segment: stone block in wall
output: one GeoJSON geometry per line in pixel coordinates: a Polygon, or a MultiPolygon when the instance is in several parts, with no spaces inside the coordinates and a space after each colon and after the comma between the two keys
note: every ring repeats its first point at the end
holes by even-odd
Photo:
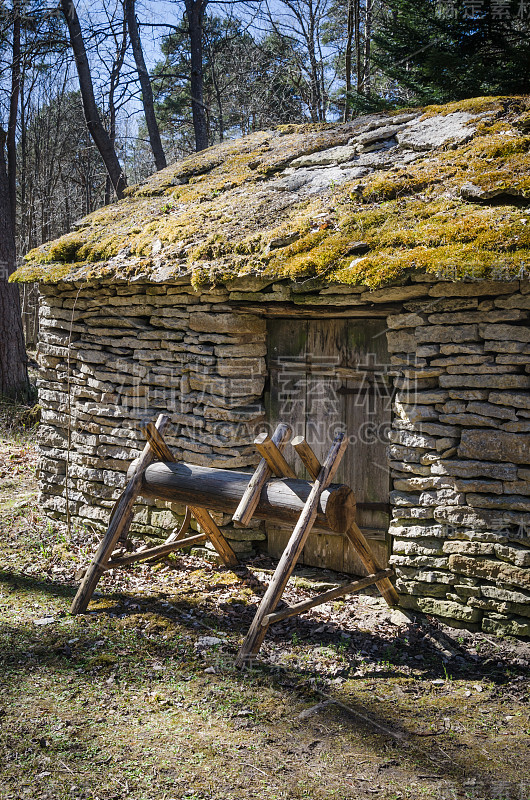
{"type": "Polygon", "coordinates": [[[502,509],[514,511],[530,512],[530,497],[520,496],[514,494],[499,496],[493,496],[485,494],[480,494],[470,493],[466,495],[466,503],[472,507],[495,509],[502,509]]]}
{"type": "Polygon", "coordinates": [[[230,333],[238,335],[259,333],[265,335],[266,329],[266,319],[254,315],[244,314],[222,313],[210,314],[199,311],[191,316],[189,326],[191,330],[203,333],[215,333],[228,334],[230,333]]]}
{"type": "Polygon", "coordinates": [[[489,404],[499,404],[503,406],[508,406],[513,407],[516,409],[530,409],[530,395],[516,392],[491,392],[489,396],[489,404]]]}
{"type": "Polygon", "coordinates": [[[457,343],[469,341],[476,341],[478,337],[478,328],[476,324],[468,325],[453,325],[449,326],[443,325],[427,325],[415,329],[415,335],[418,342],[425,343],[457,343]]]}
{"type": "Polygon", "coordinates": [[[484,402],[472,401],[467,404],[467,412],[473,414],[477,414],[483,417],[492,417],[501,419],[516,420],[517,418],[514,408],[501,405],[497,405],[495,399],[491,402],[484,402]]]}
{"type": "Polygon", "coordinates": [[[434,583],[425,583],[419,580],[404,580],[398,576],[395,586],[396,590],[401,594],[405,593],[409,596],[446,598],[448,587],[446,584],[434,583]]]}
{"type": "Polygon", "coordinates": [[[510,482],[505,481],[503,484],[503,489],[504,493],[509,495],[513,494],[530,495],[530,482],[527,478],[527,480],[523,480],[510,482]]]}
{"type": "Polygon", "coordinates": [[[495,306],[502,309],[523,309],[530,310],[530,295],[515,294],[511,296],[498,298],[493,302],[495,306]]]}
{"type": "Polygon", "coordinates": [[[413,554],[407,555],[399,555],[394,553],[394,554],[390,556],[389,563],[397,569],[399,570],[403,567],[412,567],[417,570],[423,567],[427,567],[435,569],[447,569],[448,565],[448,556],[440,557],[429,555],[417,555],[413,554]]]}
{"type": "Polygon", "coordinates": [[[511,618],[496,616],[487,613],[482,620],[482,629],[484,632],[498,635],[521,636],[530,636],[530,620],[523,618],[511,618]]]}
{"type": "Polygon", "coordinates": [[[468,541],[464,540],[450,540],[443,543],[443,552],[449,554],[481,555],[479,556],[495,555],[495,542],[468,541]]]}
{"type": "Polygon", "coordinates": [[[388,454],[390,459],[394,459],[408,463],[415,463],[419,464],[422,452],[422,449],[397,445],[390,445],[387,449],[388,454]]]}
{"type": "Polygon", "coordinates": [[[503,324],[483,324],[479,325],[480,336],[485,340],[496,340],[494,341],[504,340],[512,342],[521,342],[526,343],[530,342],[530,330],[527,326],[523,326],[503,324]]]}
{"type": "Polygon", "coordinates": [[[462,432],[461,440],[458,450],[458,456],[477,460],[486,455],[489,461],[510,462],[518,464],[530,464],[530,435],[505,432],[501,431],[490,431],[486,436],[480,431],[468,430],[462,432]]]}
{"type": "Polygon", "coordinates": [[[521,608],[527,608],[523,616],[530,616],[530,593],[523,592],[519,590],[508,589],[504,587],[500,587],[495,585],[483,584],[480,587],[480,593],[483,597],[496,600],[500,602],[505,602],[521,608]]]}
{"type": "Polygon", "coordinates": [[[484,375],[451,375],[449,374],[441,375],[439,379],[440,385],[444,388],[465,387],[491,389],[507,389],[530,388],[530,379],[527,375],[509,374],[503,374],[496,375],[492,374],[484,375]]]}
{"type": "Polygon", "coordinates": [[[518,526],[528,524],[528,520],[523,515],[516,512],[501,511],[478,508],[473,509],[468,506],[441,506],[434,509],[434,518],[440,522],[444,522],[454,527],[462,527],[472,530],[487,530],[498,536],[499,541],[509,537],[509,526],[518,526]]]}
{"type": "Polygon", "coordinates": [[[516,544],[495,544],[495,554],[499,560],[510,562],[519,567],[530,567],[530,540],[529,541],[529,546],[525,546],[516,544]]]}
{"type": "Polygon", "coordinates": [[[429,295],[432,297],[439,297],[443,298],[454,297],[476,297],[484,295],[490,295],[494,297],[501,295],[510,295],[519,291],[519,283],[516,281],[511,282],[491,281],[477,281],[466,283],[458,281],[459,282],[440,282],[429,288],[429,295]]]}
{"type": "Polygon", "coordinates": [[[426,477],[430,475],[430,466],[422,465],[415,463],[410,463],[402,461],[394,461],[389,461],[389,466],[392,471],[392,475],[395,476],[399,473],[406,473],[426,477]]]}
{"type": "Polygon", "coordinates": [[[522,588],[530,591],[530,570],[517,567],[492,559],[477,557],[470,557],[458,554],[452,554],[449,559],[449,568],[454,572],[473,577],[482,578],[488,581],[497,581],[522,588]]]}
{"type": "Polygon", "coordinates": [[[428,405],[412,404],[406,403],[401,400],[397,400],[394,404],[394,412],[399,419],[415,424],[430,421],[438,420],[438,413],[432,405],[428,405]]]}
{"type": "Polygon", "coordinates": [[[396,537],[393,542],[393,553],[397,555],[419,556],[421,555],[430,556],[443,555],[442,540],[425,538],[421,539],[401,539],[396,537]]]}
{"type": "MultiPolygon", "coordinates": [[[[460,583],[456,583],[451,587],[456,594],[459,600],[466,600],[471,597],[476,597],[480,596],[481,592],[480,586],[466,585],[460,583]]],[[[453,597],[448,599],[454,599],[453,597]]]]}
{"type": "MultiPolygon", "coordinates": [[[[411,333],[402,330],[398,331],[393,331],[387,332],[387,344],[389,353],[401,352],[406,353],[411,353],[415,352],[417,343],[415,336],[411,333]]],[[[61,354],[51,353],[53,355],[59,355],[61,354]]]]}
{"type": "MultiPolygon", "coordinates": [[[[466,493],[481,493],[502,495],[504,491],[504,484],[499,481],[474,479],[453,479],[453,485],[458,491],[466,493]]],[[[471,505],[473,505],[466,497],[466,501],[471,505]]]]}
{"type": "Polygon", "coordinates": [[[407,595],[400,595],[400,601],[399,605],[405,608],[419,611],[427,614],[431,614],[445,618],[448,624],[452,624],[452,620],[456,620],[468,622],[478,622],[481,618],[482,614],[480,610],[472,608],[466,604],[457,602],[427,597],[418,597],[407,595]]]}
{"type": "MultiPolygon", "coordinates": [[[[457,477],[466,478],[480,477],[481,476],[510,481],[515,480],[517,476],[517,469],[514,464],[475,460],[466,461],[454,460],[447,460],[434,463],[431,468],[434,475],[449,475],[457,477]]],[[[483,448],[481,455],[484,455],[483,448]]]]}

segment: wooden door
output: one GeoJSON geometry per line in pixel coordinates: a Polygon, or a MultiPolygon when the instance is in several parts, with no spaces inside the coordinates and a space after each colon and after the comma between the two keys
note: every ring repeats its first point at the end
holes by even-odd
{"type": "MultiPolygon", "coordinates": [[[[357,520],[380,562],[386,566],[388,562],[389,487],[390,483],[386,452],[391,415],[391,394],[384,320],[355,320],[339,319],[305,320],[275,319],[268,322],[268,358],[270,385],[266,397],[268,420],[273,428],[279,421],[289,422],[293,429],[293,435],[304,435],[318,457],[323,460],[337,429],[347,431],[350,442],[336,479],[350,486],[356,494],[358,509],[357,520]]],[[[354,574],[365,574],[365,569],[342,534],[310,534],[300,562],[354,574]]],[[[270,555],[280,556],[291,532],[268,526],[268,547],[270,555]]],[[[284,454],[299,476],[308,477],[291,447],[284,454]]]]}

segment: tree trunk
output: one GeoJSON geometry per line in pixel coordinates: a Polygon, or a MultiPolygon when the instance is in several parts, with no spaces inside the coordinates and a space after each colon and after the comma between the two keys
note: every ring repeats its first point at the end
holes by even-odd
{"type": "Polygon", "coordinates": [[[208,0],[185,0],[186,11],[188,19],[188,26],[190,41],[191,67],[191,79],[192,113],[195,138],[196,152],[208,148],[208,125],[203,90],[203,59],[202,48],[203,16],[208,0]]]}
{"type": "Polygon", "coordinates": [[[152,88],[143,53],[135,13],[135,0],[125,0],[125,11],[128,29],[142,94],[143,108],[151,146],[157,170],[165,168],[167,163],[154,110],[154,104],[152,88]]]}
{"type": "Polygon", "coordinates": [[[8,277],[14,271],[16,258],[14,230],[11,214],[9,190],[4,149],[6,134],[0,130],[0,397],[24,399],[28,397],[29,385],[27,369],[27,359],[24,342],[19,291],[17,284],[8,284],[8,277]]]}
{"type": "Polygon", "coordinates": [[[102,123],[95,100],[91,74],[78,16],[72,0],[60,0],[61,8],[68,28],[70,40],[76,63],[85,118],[88,130],[103,160],[111,180],[118,199],[122,198],[127,184],[126,179],[109,136],[102,123]]]}
{"type": "Polygon", "coordinates": [[[11,217],[13,228],[16,224],[16,130],[18,114],[18,106],[20,90],[21,64],[21,33],[20,0],[13,0],[13,28],[12,51],[11,82],[11,92],[9,106],[9,116],[7,136],[7,168],[11,217]]]}
{"type": "Polygon", "coordinates": [[[371,39],[372,17],[372,0],[366,0],[365,15],[364,38],[364,53],[363,76],[363,90],[366,96],[370,96],[371,86],[371,39]]]}
{"type": "Polygon", "coordinates": [[[350,109],[349,102],[351,98],[352,84],[352,58],[354,31],[354,8],[353,6],[354,0],[348,0],[347,32],[347,36],[345,56],[345,104],[344,108],[343,121],[347,122],[350,115],[350,109]]]}
{"type": "Polygon", "coordinates": [[[354,0],[354,33],[356,57],[356,76],[357,92],[362,93],[362,73],[361,50],[360,18],[360,0],[354,0]]]}

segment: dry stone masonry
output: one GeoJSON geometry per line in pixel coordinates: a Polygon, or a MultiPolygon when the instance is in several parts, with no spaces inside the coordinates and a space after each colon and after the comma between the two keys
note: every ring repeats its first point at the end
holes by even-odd
{"type": "MultiPolygon", "coordinates": [[[[233,468],[250,467],[257,459],[251,444],[257,424],[263,419],[262,397],[265,377],[265,321],[253,315],[230,313],[223,304],[229,296],[223,289],[198,296],[185,281],[182,285],[158,286],[142,285],[89,288],[42,288],[40,361],[41,367],[39,396],[42,407],[40,482],[44,507],[48,513],[65,519],[67,507],[71,519],[82,525],[99,528],[107,524],[110,510],[124,484],[126,471],[143,446],[140,425],[162,412],[170,414],[174,423],[173,438],[167,437],[177,459],[211,467],[233,468]]],[[[147,500],[134,519],[137,532],[165,536],[183,514],[185,509],[147,500]]],[[[252,552],[251,542],[265,538],[261,531],[228,528],[234,551],[252,552]]],[[[219,525],[229,520],[217,518],[219,525]]]]}
{"type": "MultiPolygon", "coordinates": [[[[402,606],[442,617],[456,626],[479,628],[492,633],[530,635],[530,516],[529,283],[488,281],[451,284],[418,280],[409,285],[370,292],[304,288],[304,309],[317,315],[323,303],[359,314],[380,316],[393,303],[386,323],[394,390],[388,461],[392,482],[391,562],[397,573],[402,606]]],[[[49,514],[65,518],[67,504],[71,519],[90,528],[103,526],[124,482],[125,471],[142,446],[141,422],[167,410],[174,424],[172,446],[177,459],[223,468],[250,468],[257,462],[251,439],[264,420],[263,394],[266,375],[266,324],[264,316],[247,310],[300,298],[300,287],[286,281],[272,284],[249,280],[196,292],[184,278],[179,285],[128,284],[42,287],[40,356],[42,420],[40,476],[43,506],[49,514]]],[[[136,531],[161,537],[177,524],[185,509],[147,500],[136,516],[136,531]]],[[[266,538],[262,528],[234,529],[228,517],[217,518],[238,554],[251,554],[266,538]]]]}

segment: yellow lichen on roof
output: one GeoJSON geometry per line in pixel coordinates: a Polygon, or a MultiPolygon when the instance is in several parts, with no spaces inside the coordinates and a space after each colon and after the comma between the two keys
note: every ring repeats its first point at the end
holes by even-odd
{"type": "Polygon", "coordinates": [[[20,281],[42,281],[146,278],[169,281],[172,275],[192,273],[195,285],[248,274],[296,279],[318,276],[330,281],[375,286],[406,280],[411,271],[434,273],[447,280],[518,276],[528,269],[530,250],[530,102],[524,98],[478,98],[444,106],[365,116],[346,124],[285,126],[218,145],[162,170],[143,184],[130,188],[124,200],[90,214],[70,233],[29,253],[13,279],[20,281]]]}

